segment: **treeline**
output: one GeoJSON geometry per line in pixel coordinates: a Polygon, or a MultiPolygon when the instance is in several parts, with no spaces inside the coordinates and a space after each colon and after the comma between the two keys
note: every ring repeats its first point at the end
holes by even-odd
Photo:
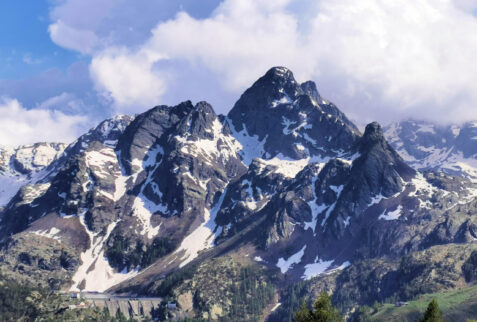
{"type": "Polygon", "coordinates": [[[263,275],[259,268],[251,266],[241,268],[241,273],[240,286],[234,286],[232,292],[234,295],[231,300],[232,304],[230,308],[230,313],[225,317],[220,320],[222,321],[258,321],[264,310],[267,305],[270,304],[274,297],[275,291],[273,284],[263,279],[263,275]]]}
{"type": "Polygon", "coordinates": [[[269,321],[276,322],[287,321],[291,321],[294,314],[300,307],[302,300],[308,293],[307,287],[309,283],[308,281],[301,281],[290,285],[289,287],[282,291],[281,296],[282,302],[280,306],[273,312],[269,318],[269,321]]]}
{"type": "Polygon", "coordinates": [[[139,267],[144,268],[150,265],[157,259],[164,256],[169,253],[175,248],[175,244],[167,238],[159,237],[155,238],[150,245],[145,245],[142,241],[133,242],[129,239],[119,235],[116,235],[111,239],[112,241],[105,254],[110,265],[120,271],[126,267],[129,270],[139,267]]]}
{"type": "Polygon", "coordinates": [[[188,266],[173,272],[166,276],[156,289],[153,295],[166,298],[167,299],[173,299],[173,289],[184,281],[193,277],[197,267],[196,265],[188,265],[188,266]]]}
{"type": "Polygon", "coordinates": [[[70,298],[51,291],[49,289],[31,286],[25,283],[21,283],[0,273],[0,321],[106,321],[104,322],[129,321],[118,311],[114,316],[110,316],[109,311],[96,308],[70,309],[68,305],[78,304],[78,300],[71,300],[70,298]]]}
{"type": "MultiPolygon", "coordinates": [[[[333,306],[330,296],[326,293],[322,293],[315,301],[312,308],[309,308],[304,299],[299,310],[294,315],[292,319],[293,322],[342,322],[343,318],[340,314],[338,309],[333,306]]],[[[442,313],[436,300],[432,300],[423,314],[419,322],[444,322],[442,313]]],[[[355,320],[362,321],[366,321],[367,319],[362,317],[360,318],[355,316],[355,320]]]]}

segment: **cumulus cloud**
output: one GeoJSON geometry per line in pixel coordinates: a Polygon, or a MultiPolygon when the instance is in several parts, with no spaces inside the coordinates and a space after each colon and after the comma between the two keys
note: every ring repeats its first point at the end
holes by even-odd
{"type": "Polygon", "coordinates": [[[98,46],[99,40],[95,33],[89,30],[85,30],[77,29],[71,27],[60,20],[50,25],[48,29],[51,39],[56,43],[65,48],[75,50],[81,53],[86,54],[92,53],[94,49],[98,46]]]}
{"type": "Polygon", "coordinates": [[[164,90],[164,82],[157,74],[153,72],[153,64],[162,58],[159,53],[146,50],[142,50],[132,54],[125,49],[111,49],[94,57],[91,64],[91,74],[96,83],[97,89],[114,100],[117,105],[121,107],[121,112],[129,113],[137,111],[138,107],[142,110],[146,106],[151,106],[157,103],[164,90]]]}
{"type": "Polygon", "coordinates": [[[193,13],[195,17],[202,17],[208,15],[212,9],[216,7],[220,0],[208,0],[204,1],[190,0],[175,1],[165,0],[80,0],[56,0],[50,12],[50,18],[52,22],[49,28],[50,37],[58,45],[86,54],[113,46],[133,46],[141,44],[150,36],[150,31],[158,22],[166,20],[174,16],[178,10],[188,10],[193,13]]]}
{"type": "Polygon", "coordinates": [[[62,142],[69,143],[78,137],[84,130],[88,120],[86,116],[68,115],[56,110],[34,109],[26,110],[16,99],[4,98],[0,98],[0,113],[2,116],[0,119],[0,144],[6,146],[18,146],[18,145],[45,141],[48,142],[62,142]]]}
{"type": "Polygon", "coordinates": [[[477,29],[477,20],[473,13],[477,7],[474,0],[421,0],[417,1],[343,0],[300,1],[296,0],[224,0],[207,19],[184,12],[179,13],[171,20],[158,22],[146,39],[137,45],[108,46],[94,52],[90,72],[97,89],[106,94],[113,100],[118,110],[141,111],[164,100],[174,98],[178,101],[198,96],[197,88],[204,89],[203,99],[211,101],[221,113],[232,107],[239,94],[271,66],[284,65],[293,70],[299,81],[315,79],[322,94],[334,102],[354,119],[363,122],[375,119],[385,122],[404,117],[426,118],[441,122],[477,119],[477,91],[473,88],[477,80],[477,65],[473,62],[477,48],[477,34],[470,32],[477,29]],[[208,82],[203,75],[210,76],[209,84],[195,84],[190,80],[198,78],[208,82]],[[199,71],[205,74],[194,74],[190,71],[199,71]]]}

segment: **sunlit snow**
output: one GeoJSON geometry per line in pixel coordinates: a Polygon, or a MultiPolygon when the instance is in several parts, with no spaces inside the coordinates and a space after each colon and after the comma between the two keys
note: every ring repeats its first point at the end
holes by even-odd
{"type": "Polygon", "coordinates": [[[114,222],[108,225],[104,236],[100,236],[99,233],[94,233],[89,230],[84,220],[84,214],[79,216],[81,222],[90,239],[90,246],[86,251],[81,254],[81,259],[82,263],[72,278],[73,284],[70,289],[72,291],[80,291],[79,287],[83,280],[85,281],[83,291],[102,292],[115,285],[138,274],[138,271],[132,271],[128,273],[121,273],[115,272],[104,257],[104,245],[118,222],[114,222]]]}
{"type": "Polygon", "coordinates": [[[401,216],[402,207],[403,206],[399,205],[396,210],[392,211],[388,211],[388,212],[384,214],[384,213],[380,215],[378,219],[390,220],[394,220],[399,219],[400,215],[401,216]]]}
{"type": "Polygon", "coordinates": [[[305,249],[306,249],[306,244],[301,250],[294,254],[289,257],[288,259],[280,258],[279,259],[276,265],[280,269],[283,274],[287,272],[292,266],[300,262],[302,257],[303,257],[305,249]]]}
{"type": "Polygon", "coordinates": [[[215,218],[223,202],[226,192],[224,191],[215,206],[209,211],[208,209],[204,209],[204,219],[201,225],[184,238],[180,246],[175,252],[176,253],[185,252],[181,259],[182,261],[179,267],[183,267],[197,257],[200,251],[213,247],[215,239],[221,232],[218,228],[214,233],[215,228],[216,230],[215,218]]]}

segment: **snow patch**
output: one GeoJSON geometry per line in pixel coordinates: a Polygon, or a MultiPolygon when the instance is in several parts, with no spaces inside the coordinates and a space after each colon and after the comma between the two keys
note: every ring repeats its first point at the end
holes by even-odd
{"type": "Polygon", "coordinates": [[[104,148],[98,151],[90,151],[86,152],[85,160],[88,167],[97,177],[102,178],[109,178],[110,174],[109,168],[117,162],[117,156],[112,148],[104,148]]]}
{"type": "Polygon", "coordinates": [[[381,193],[379,194],[378,194],[371,198],[371,202],[368,205],[368,207],[372,206],[372,205],[380,203],[380,202],[382,199],[386,199],[385,195],[384,197],[381,193]]]}
{"type": "Polygon", "coordinates": [[[264,145],[266,141],[268,136],[266,136],[260,141],[257,135],[251,136],[249,135],[245,125],[243,130],[239,132],[236,131],[231,121],[227,120],[232,133],[232,135],[239,144],[238,154],[241,156],[243,163],[247,166],[249,166],[255,158],[263,156],[265,152],[264,149],[264,145]]]}
{"type": "Polygon", "coordinates": [[[204,159],[209,162],[216,160],[221,160],[226,162],[232,158],[236,157],[238,153],[243,147],[240,142],[233,137],[232,136],[223,134],[223,126],[217,118],[213,121],[211,130],[207,131],[213,133],[213,139],[207,139],[189,140],[190,133],[186,133],[185,137],[177,136],[174,138],[181,144],[180,151],[183,153],[191,155],[196,157],[200,156],[204,159]]]}
{"type": "Polygon", "coordinates": [[[132,206],[133,214],[142,224],[142,229],[140,232],[141,235],[146,235],[150,239],[154,238],[158,234],[161,224],[160,224],[155,227],[152,226],[151,222],[152,214],[155,212],[160,211],[164,212],[166,210],[161,205],[157,205],[146,198],[144,195],[140,194],[137,198],[135,198],[132,206]]]}
{"type": "Polygon", "coordinates": [[[24,177],[13,177],[0,175],[0,207],[5,206],[16,194],[21,187],[28,182],[24,177]]]}
{"type": "Polygon", "coordinates": [[[402,207],[403,206],[399,205],[396,210],[392,211],[388,211],[385,215],[384,213],[380,215],[378,219],[391,220],[398,220],[401,215],[402,207]]]}
{"type": "Polygon", "coordinates": [[[179,253],[183,251],[185,252],[181,259],[179,267],[183,267],[197,257],[200,251],[213,247],[215,240],[221,232],[215,223],[215,217],[220,209],[226,194],[225,190],[220,197],[216,205],[209,211],[208,209],[204,208],[204,220],[201,225],[184,238],[180,246],[174,253],[179,253]]]}
{"type": "Polygon", "coordinates": [[[271,312],[273,312],[282,304],[280,302],[276,304],[271,310],[271,312]]]}
{"type": "Polygon", "coordinates": [[[333,260],[329,261],[324,261],[320,259],[317,257],[315,261],[315,263],[305,265],[305,271],[303,276],[301,277],[304,279],[311,279],[311,278],[319,275],[326,271],[331,265],[333,262],[333,260]]]}
{"type": "Polygon", "coordinates": [[[109,288],[130,278],[138,274],[137,270],[126,273],[118,273],[111,267],[104,256],[104,245],[118,222],[114,222],[108,225],[104,236],[100,236],[99,233],[94,233],[89,230],[84,220],[84,213],[79,218],[79,219],[90,239],[90,246],[86,251],[81,254],[81,259],[82,263],[72,278],[73,284],[69,291],[80,291],[79,286],[84,281],[84,287],[83,291],[98,292],[103,292],[109,288]]]}
{"type": "Polygon", "coordinates": [[[61,242],[60,237],[55,235],[61,232],[60,231],[58,228],[54,227],[53,227],[48,230],[44,230],[32,231],[33,234],[45,237],[56,240],[60,242],[61,242]]]}
{"type": "MultiPolygon", "coordinates": [[[[157,168],[161,165],[162,161],[155,163],[159,154],[164,155],[163,147],[157,145],[155,148],[149,151],[143,162],[142,166],[144,170],[148,171],[147,177],[141,188],[140,192],[133,202],[132,208],[133,214],[140,222],[142,226],[141,235],[146,235],[150,240],[158,234],[161,224],[160,224],[155,227],[152,226],[151,219],[155,212],[168,213],[168,206],[161,203],[157,204],[147,198],[144,194],[144,189],[150,184],[155,184],[152,177],[157,168]]],[[[125,185],[128,178],[124,178],[118,177],[116,184],[118,185],[116,188],[118,193],[113,197],[118,198],[123,194],[126,189],[125,185]]],[[[155,193],[162,200],[162,195],[159,190],[156,183],[155,193]]]]}
{"type": "Polygon", "coordinates": [[[334,260],[326,261],[321,260],[318,256],[315,260],[315,263],[305,265],[305,272],[302,278],[308,280],[319,275],[324,274],[328,275],[337,271],[342,270],[349,266],[351,262],[347,261],[343,262],[340,266],[333,268],[334,260]]]}
{"type": "Polygon", "coordinates": [[[280,99],[272,101],[271,105],[273,109],[279,105],[284,104],[288,104],[292,103],[292,101],[288,95],[284,94],[280,99]]]}
{"type": "Polygon", "coordinates": [[[300,262],[302,257],[303,257],[305,249],[306,249],[306,244],[301,250],[296,253],[292,255],[286,260],[283,257],[279,259],[276,265],[281,270],[282,274],[286,273],[291,267],[300,262]]]}
{"type": "Polygon", "coordinates": [[[278,173],[284,176],[289,178],[293,178],[309,164],[309,158],[302,159],[298,160],[286,160],[276,157],[269,160],[260,159],[256,159],[259,161],[261,167],[259,173],[262,174],[266,167],[271,166],[275,168],[267,174],[274,173],[278,173]]]}

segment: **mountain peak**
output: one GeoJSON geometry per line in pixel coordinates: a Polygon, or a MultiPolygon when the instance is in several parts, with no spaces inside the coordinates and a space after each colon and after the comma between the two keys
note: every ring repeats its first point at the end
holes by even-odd
{"type": "Polygon", "coordinates": [[[266,73],[255,82],[249,90],[253,92],[263,92],[264,98],[280,99],[285,96],[292,100],[293,100],[299,95],[304,94],[300,87],[293,74],[290,70],[284,67],[274,67],[269,69],[266,73]]]}
{"type": "Polygon", "coordinates": [[[266,72],[265,77],[269,77],[286,78],[294,78],[292,71],[285,67],[280,66],[276,66],[271,68],[266,72]]]}
{"type": "Polygon", "coordinates": [[[291,71],[283,67],[273,67],[242,94],[227,116],[236,132],[242,132],[242,136],[255,137],[258,143],[263,146],[263,154],[270,158],[278,155],[282,155],[294,159],[301,159],[307,156],[337,156],[338,151],[350,152],[360,134],[355,125],[351,123],[339,109],[331,103],[322,100],[314,82],[310,81],[300,84],[295,79],[291,71]]]}
{"type": "Polygon", "coordinates": [[[317,102],[318,102],[322,99],[319,98],[321,97],[317,89],[316,84],[312,81],[307,81],[303,83],[300,86],[304,93],[312,98],[317,102]]]}
{"type": "Polygon", "coordinates": [[[365,129],[364,137],[374,141],[380,140],[384,138],[384,136],[383,131],[381,126],[378,122],[374,121],[374,122],[368,124],[365,129]]]}
{"type": "Polygon", "coordinates": [[[381,125],[377,122],[374,122],[370,123],[366,126],[364,134],[361,140],[361,145],[360,150],[363,151],[369,150],[372,146],[374,146],[379,143],[382,143],[383,147],[387,147],[385,137],[384,139],[384,134],[381,125]]]}
{"type": "Polygon", "coordinates": [[[383,132],[381,126],[378,122],[375,121],[370,123],[366,126],[364,135],[372,135],[383,136],[383,132]]]}
{"type": "MultiPolygon", "coordinates": [[[[403,159],[399,156],[385,138],[381,125],[375,121],[366,126],[363,137],[361,138],[360,149],[361,156],[356,160],[358,164],[352,168],[355,170],[373,173],[372,176],[375,176],[378,171],[381,175],[388,176],[396,176],[392,171],[387,171],[392,168],[406,181],[411,179],[415,175],[415,171],[405,163],[403,159]],[[364,167],[363,169],[359,168],[362,166],[364,167]]],[[[400,183],[389,189],[388,193],[382,193],[386,196],[401,190],[400,183]]],[[[386,187],[386,184],[379,183],[376,187],[386,187]]],[[[398,183],[400,180],[393,180],[398,183]]]]}

